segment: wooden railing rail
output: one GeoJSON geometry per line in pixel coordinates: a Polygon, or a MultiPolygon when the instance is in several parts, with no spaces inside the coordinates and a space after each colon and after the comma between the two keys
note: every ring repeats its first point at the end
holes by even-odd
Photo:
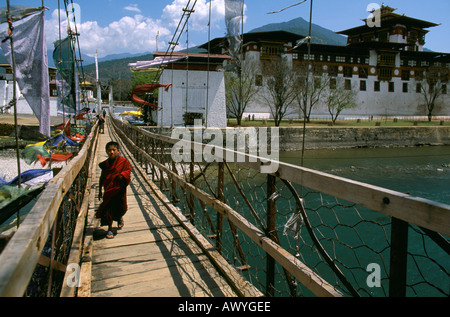
{"type": "MultiPolygon", "coordinates": [[[[52,249],[52,256],[48,257],[46,263],[42,263],[42,253],[50,234],[56,230],[55,222],[64,207],[62,204],[64,199],[69,200],[76,218],[82,204],[84,189],[81,193],[73,189],[73,185],[83,189],[87,185],[78,182],[87,180],[87,166],[92,157],[93,149],[96,144],[97,134],[97,124],[91,131],[78,155],[67,165],[49,182],[34,206],[0,255],[0,297],[10,296],[15,297],[23,296],[32,277],[36,267],[39,262],[50,268],[49,289],[48,296],[52,296],[51,283],[53,269],[56,268],[65,273],[67,263],[62,263],[54,259],[52,249]],[[83,171],[83,176],[81,180],[77,178],[83,171]]],[[[72,237],[68,237],[71,242],[72,237]]]]}
{"type": "MultiPolygon", "coordinates": [[[[450,230],[450,205],[417,197],[407,194],[359,182],[298,166],[279,162],[277,170],[268,176],[265,183],[267,206],[263,209],[267,212],[264,228],[259,228],[226,203],[223,197],[223,172],[226,165],[229,170],[226,158],[235,165],[259,172],[261,167],[274,162],[267,159],[214,146],[214,151],[208,149],[208,153],[214,152],[219,158],[224,158],[224,163],[213,161],[219,173],[217,183],[219,188],[212,189],[201,168],[207,169],[209,165],[196,164],[196,178],[193,174],[194,162],[183,162],[188,172],[183,169],[184,177],[180,176],[174,164],[170,162],[171,147],[176,144],[180,145],[184,144],[184,148],[204,150],[211,145],[182,140],[150,132],[121,122],[115,119],[113,123],[118,133],[136,157],[140,158],[144,169],[148,169],[155,181],[159,182],[162,190],[172,191],[172,199],[177,202],[181,198],[175,189],[175,185],[180,187],[184,194],[186,212],[192,221],[206,210],[205,204],[217,212],[216,232],[210,236],[216,241],[216,248],[220,253],[223,245],[222,236],[222,217],[227,220],[233,233],[237,256],[241,259],[241,263],[246,264],[235,230],[234,226],[247,236],[267,253],[266,264],[265,295],[274,296],[273,282],[274,260],[283,267],[292,294],[295,294],[295,285],[291,283],[290,274],[317,296],[342,296],[343,293],[285,249],[278,244],[279,238],[275,232],[276,228],[274,214],[276,208],[270,194],[276,194],[274,185],[277,179],[281,180],[295,191],[290,184],[299,186],[349,203],[348,208],[361,208],[376,212],[391,220],[386,235],[389,262],[386,268],[386,272],[389,285],[389,296],[405,296],[407,287],[408,227],[417,226],[423,236],[429,238],[448,254],[450,230]],[[210,194],[199,188],[194,183],[203,177],[210,194]],[[197,198],[204,211],[194,210],[192,196],[197,198]]],[[[328,263],[345,288],[347,293],[352,296],[361,296],[358,292],[344,276],[336,264],[341,264],[339,258],[330,259],[323,249],[324,258],[328,258],[328,263]]],[[[254,213],[253,208],[247,198],[232,197],[236,200],[242,199],[254,213]]],[[[318,249],[323,248],[317,238],[314,243],[318,249]]],[[[237,194],[244,194],[237,183],[237,194]]],[[[438,286],[437,291],[445,294],[448,290],[443,290],[438,286]]],[[[261,223],[261,214],[255,223],[261,223]]],[[[209,225],[214,226],[206,214],[209,225]]],[[[237,182],[230,170],[231,179],[237,182]]],[[[377,224],[383,230],[386,225],[377,224]]],[[[326,242],[328,237],[321,237],[326,242]]],[[[375,223],[372,219],[367,221],[375,223]]],[[[365,271],[364,267],[358,269],[365,271]]]]}

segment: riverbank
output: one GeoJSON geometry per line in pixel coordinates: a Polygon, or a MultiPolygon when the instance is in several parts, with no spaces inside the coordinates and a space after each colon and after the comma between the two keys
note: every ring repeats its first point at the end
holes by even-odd
{"type": "MultiPolygon", "coordinates": [[[[450,125],[424,126],[354,126],[307,126],[305,137],[305,149],[375,148],[398,147],[410,147],[436,145],[450,145],[450,125]]],[[[297,151],[302,149],[303,137],[303,126],[283,126],[278,129],[279,133],[279,151],[297,151]]],[[[18,120],[20,141],[18,145],[22,148],[29,144],[38,141],[37,133],[39,123],[36,117],[32,115],[19,115],[18,120]]],[[[14,116],[9,114],[0,114],[0,149],[15,148],[15,142],[14,133],[14,116]]],[[[172,128],[163,128],[145,127],[149,131],[170,136],[172,132],[172,128]]],[[[62,117],[51,117],[51,126],[62,123],[62,117]]],[[[244,132],[248,129],[258,129],[267,127],[255,126],[257,127],[245,127],[241,128],[244,132]]],[[[222,129],[225,143],[226,129],[222,129]]],[[[269,133],[273,127],[269,127],[269,133]]],[[[203,141],[208,143],[208,139],[203,141]]]]}
{"type": "MultiPolygon", "coordinates": [[[[423,127],[419,126],[407,127],[384,127],[380,126],[370,127],[326,127],[307,127],[305,134],[305,149],[309,150],[316,149],[337,149],[360,148],[412,147],[423,146],[427,146],[450,145],[450,126],[443,126],[423,127]]],[[[303,127],[278,127],[279,137],[278,142],[280,151],[297,151],[302,150],[303,138],[303,127]]],[[[146,127],[145,129],[151,132],[171,136],[172,132],[172,128],[160,128],[146,127]]],[[[254,129],[258,136],[260,127],[245,127],[240,128],[243,134],[249,133],[250,129],[254,129]]],[[[224,140],[222,144],[226,145],[227,130],[236,128],[228,128],[226,129],[221,129],[224,140]]],[[[267,128],[269,141],[272,128],[267,128]]],[[[209,143],[210,139],[204,139],[203,143],[209,143]]]]}
{"type": "MultiPolygon", "coordinates": [[[[307,128],[305,135],[305,149],[329,149],[352,148],[408,147],[425,146],[450,145],[450,126],[424,127],[414,126],[416,127],[333,127],[307,128]]],[[[291,128],[279,128],[280,142],[280,151],[294,151],[302,149],[303,133],[303,129],[299,128],[295,129],[291,128]]]]}
{"type": "MultiPolygon", "coordinates": [[[[32,144],[47,139],[39,133],[39,122],[35,115],[19,114],[17,117],[18,132],[19,138],[19,148],[24,148],[27,144],[32,144]]],[[[0,114],[0,149],[12,149],[16,147],[14,117],[12,114],[0,114]]],[[[63,123],[62,117],[50,117],[50,125],[53,126],[63,123]]]]}

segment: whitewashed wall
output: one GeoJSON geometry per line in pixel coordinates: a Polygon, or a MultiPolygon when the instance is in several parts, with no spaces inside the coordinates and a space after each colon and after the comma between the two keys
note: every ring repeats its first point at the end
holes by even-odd
{"type": "Polygon", "coordinates": [[[171,70],[165,69],[159,83],[166,85],[172,82],[172,87],[166,92],[162,87],[159,92],[159,102],[158,106],[162,109],[158,113],[157,123],[161,126],[171,127],[174,126],[184,126],[183,114],[186,112],[196,112],[204,114],[205,124],[209,127],[225,128],[227,123],[226,118],[225,87],[224,72],[210,72],[208,80],[206,71],[199,71],[171,70]],[[207,99],[208,94],[208,103],[207,99]]]}

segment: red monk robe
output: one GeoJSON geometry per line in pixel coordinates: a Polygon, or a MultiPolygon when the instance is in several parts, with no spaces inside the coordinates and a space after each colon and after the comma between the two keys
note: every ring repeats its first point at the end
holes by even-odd
{"type": "Polygon", "coordinates": [[[111,225],[113,221],[120,221],[122,217],[127,211],[126,188],[130,182],[131,172],[131,166],[127,159],[118,155],[114,160],[108,159],[100,163],[99,166],[102,170],[100,180],[100,186],[104,187],[103,201],[96,213],[96,218],[101,218],[101,225],[111,225]]]}

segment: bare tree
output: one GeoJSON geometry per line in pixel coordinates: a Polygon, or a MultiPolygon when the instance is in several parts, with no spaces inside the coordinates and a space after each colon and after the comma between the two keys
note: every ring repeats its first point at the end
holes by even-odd
{"type": "Polygon", "coordinates": [[[226,94],[226,104],[228,113],[237,119],[237,125],[241,125],[243,113],[245,112],[247,107],[259,91],[259,87],[256,86],[256,67],[255,63],[250,61],[251,62],[244,62],[241,68],[240,64],[236,66],[237,70],[236,72],[228,72],[225,74],[226,94]]]}
{"type": "Polygon", "coordinates": [[[417,91],[422,95],[425,105],[427,111],[428,121],[431,122],[432,118],[433,112],[441,102],[441,97],[446,93],[448,77],[448,68],[444,67],[436,66],[430,66],[427,70],[421,81],[419,81],[417,91]]]}
{"type": "Polygon", "coordinates": [[[332,120],[332,124],[334,125],[338,117],[343,110],[356,107],[357,106],[356,99],[357,94],[356,89],[354,85],[346,85],[344,77],[338,77],[330,79],[330,85],[326,90],[325,101],[332,120]]]}
{"type": "Polygon", "coordinates": [[[324,92],[329,85],[329,78],[327,74],[323,72],[321,66],[309,66],[307,62],[296,64],[295,69],[298,77],[297,86],[297,92],[296,96],[299,107],[300,113],[307,122],[310,122],[311,113],[313,109],[320,101],[324,92]],[[308,67],[310,68],[308,72],[308,67]]]}
{"type": "Polygon", "coordinates": [[[266,81],[265,92],[261,96],[263,100],[269,107],[275,122],[275,126],[279,126],[283,118],[295,111],[296,91],[296,74],[294,73],[286,60],[281,57],[276,59],[275,59],[263,64],[263,71],[266,81]]]}

